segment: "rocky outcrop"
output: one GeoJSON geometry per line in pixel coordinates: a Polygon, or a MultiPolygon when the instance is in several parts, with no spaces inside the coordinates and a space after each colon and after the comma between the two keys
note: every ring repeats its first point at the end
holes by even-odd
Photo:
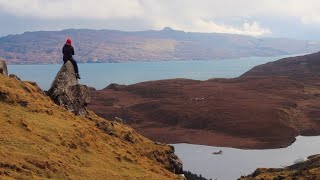
{"type": "Polygon", "coordinates": [[[169,159],[170,165],[171,163],[171,167],[172,169],[170,170],[176,174],[183,174],[183,165],[181,160],[176,154],[175,156],[175,151],[174,146],[169,145],[171,149],[169,153],[170,154],[169,159]]]}
{"type": "Polygon", "coordinates": [[[74,114],[83,116],[87,114],[87,112],[86,108],[88,104],[90,101],[90,89],[85,85],[80,85],[77,80],[73,65],[69,60],[68,62],[63,65],[58,73],[55,78],[51,86],[47,93],[54,102],[59,105],[64,107],[69,111],[74,113],[74,114]]]}
{"type": "Polygon", "coordinates": [[[16,79],[20,81],[22,80],[18,77],[18,76],[14,74],[10,74],[9,77],[12,78],[16,79]]]}
{"type": "Polygon", "coordinates": [[[3,75],[8,76],[8,72],[6,62],[2,59],[0,57],[0,74],[5,74],[3,75]]]}

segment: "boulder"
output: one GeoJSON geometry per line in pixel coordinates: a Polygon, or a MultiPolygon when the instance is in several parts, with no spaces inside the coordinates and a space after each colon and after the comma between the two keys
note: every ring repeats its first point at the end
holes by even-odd
{"type": "Polygon", "coordinates": [[[14,74],[10,74],[9,77],[12,78],[16,79],[20,81],[22,80],[18,77],[18,76],[14,74]]]}
{"type": "Polygon", "coordinates": [[[5,74],[3,75],[8,76],[8,72],[6,62],[2,59],[0,57],[0,74],[5,74]]]}
{"type": "Polygon", "coordinates": [[[78,78],[77,80],[73,65],[69,60],[68,62],[63,65],[60,70],[57,74],[50,88],[47,92],[48,96],[57,104],[64,107],[69,111],[74,113],[76,115],[85,116],[87,113],[87,106],[90,101],[90,90],[86,85],[82,85],[78,83],[78,78]]]}

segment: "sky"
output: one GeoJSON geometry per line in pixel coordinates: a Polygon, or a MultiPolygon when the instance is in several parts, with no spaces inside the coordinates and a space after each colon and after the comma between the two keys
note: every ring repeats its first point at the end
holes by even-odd
{"type": "Polygon", "coordinates": [[[316,0],[0,0],[0,36],[23,33],[27,31],[50,30],[60,30],[73,28],[78,29],[108,29],[128,31],[157,30],[167,27],[188,32],[207,32],[228,33],[255,36],[256,37],[282,37],[299,39],[320,40],[320,1],[316,0]]]}

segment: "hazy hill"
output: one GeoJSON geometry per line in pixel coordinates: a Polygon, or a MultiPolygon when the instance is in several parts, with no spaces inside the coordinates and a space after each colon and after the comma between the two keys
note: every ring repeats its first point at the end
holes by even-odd
{"type": "Polygon", "coordinates": [[[170,158],[173,154],[173,149],[167,145],[153,142],[137,133],[131,128],[120,123],[107,121],[97,116],[92,112],[86,117],[82,117],[76,116],[66,110],[62,107],[55,105],[34,83],[28,82],[21,82],[14,78],[9,78],[0,74],[0,151],[0,179],[113,179],[178,179],[180,178],[169,171],[173,171],[172,162],[170,158]]]}
{"type": "Polygon", "coordinates": [[[271,62],[257,66],[253,68],[249,71],[243,74],[242,77],[263,77],[270,76],[268,77],[275,76],[288,77],[289,79],[301,81],[320,85],[319,76],[320,78],[320,52],[315,53],[302,56],[292,57],[282,59],[277,61],[271,62]]]}
{"type": "Polygon", "coordinates": [[[210,60],[218,58],[226,58],[256,56],[273,56],[314,52],[320,49],[320,42],[287,39],[271,38],[256,38],[248,36],[213,33],[188,33],[181,31],[177,31],[170,28],[166,28],[160,31],[150,31],[128,32],[109,30],[96,30],[80,29],[76,30],[72,29],[60,31],[50,31],[28,32],[17,35],[11,35],[0,38],[0,55],[10,63],[61,63],[61,49],[67,37],[71,37],[74,43],[76,52],[76,60],[83,62],[113,62],[136,61],[182,60],[196,60],[205,59],[210,60]]]}

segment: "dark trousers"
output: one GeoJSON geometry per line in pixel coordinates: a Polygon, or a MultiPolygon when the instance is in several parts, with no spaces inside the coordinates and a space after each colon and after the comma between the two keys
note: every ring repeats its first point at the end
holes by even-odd
{"type": "Polygon", "coordinates": [[[68,58],[68,60],[65,60],[64,58],[64,63],[65,63],[69,60],[70,60],[74,67],[76,75],[77,74],[79,73],[77,62],[72,58],[68,58]]]}

